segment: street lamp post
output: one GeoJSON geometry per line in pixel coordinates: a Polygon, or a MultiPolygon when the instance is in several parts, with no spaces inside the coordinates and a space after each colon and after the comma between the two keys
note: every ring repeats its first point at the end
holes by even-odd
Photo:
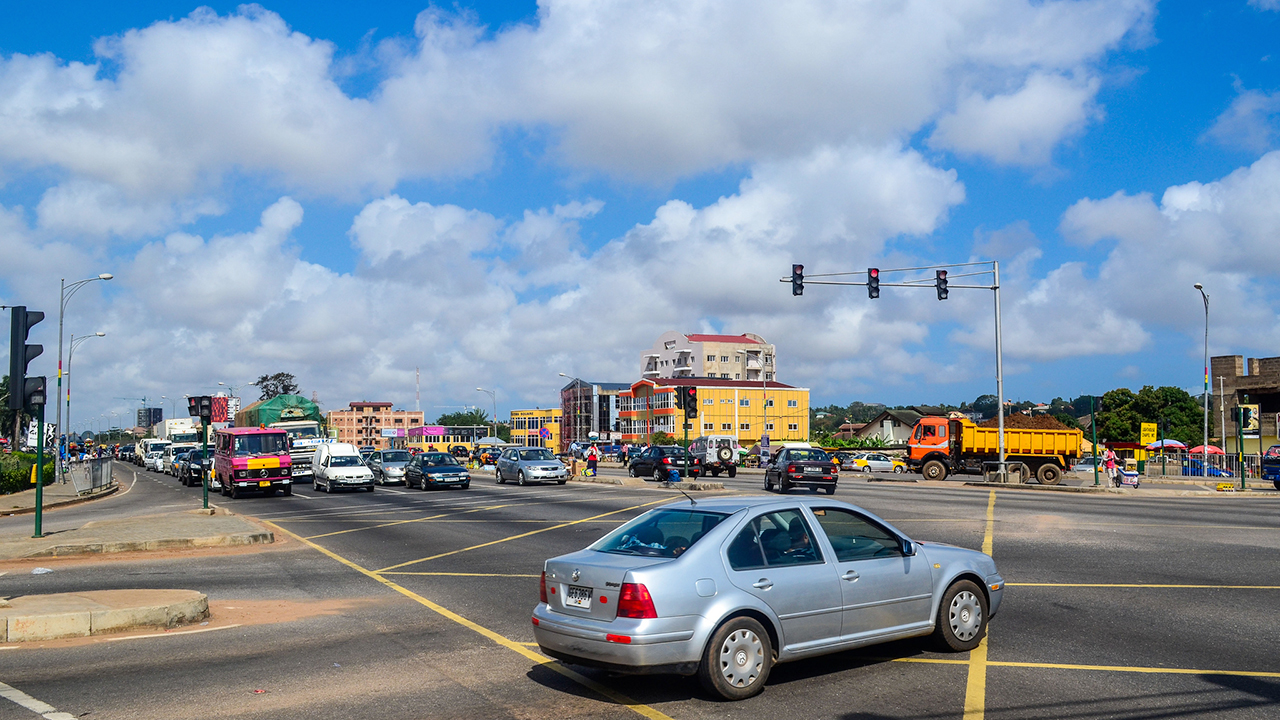
{"type": "MultiPolygon", "coordinates": [[[[71,420],[70,399],[71,395],[70,380],[71,367],[75,349],[82,343],[87,340],[97,337],[104,337],[106,333],[99,331],[92,335],[84,336],[77,338],[74,334],[70,336],[69,347],[67,357],[67,366],[66,370],[67,380],[67,386],[65,399],[66,407],[66,413],[65,422],[69,431],[71,424],[71,420]]],[[[65,475],[61,479],[62,482],[66,482],[65,475]]],[[[59,466],[61,463],[61,457],[59,457],[59,466]]]]}
{"type": "Polygon", "coordinates": [[[1202,471],[1207,479],[1209,472],[1208,456],[1209,424],[1209,385],[1210,381],[1208,347],[1209,321],[1209,298],[1201,283],[1195,283],[1194,287],[1199,291],[1203,299],[1205,314],[1204,353],[1204,364],[1203,420],[1202,471]]]}
{"type": "Polygon", "coordinates": [[[491,435],[496,438],[496,422],[497,418],[496,403],[496,390],[487,390],[477,386],[477,391],[486,393],[490,395],[493,402],[493,418],[491,435]]]}
{"type": "Polygon", "coordinates": [[[65,309],[68,302],[78,289],[91,282],[101,280],[110,280],[114,277],[109,273],[102,273],[93,278],[89,278],[74,282],[68,285],[63,277],[60,281],[59,326],[58,337],[58,366],[57,391],[55,395],[56,416],[55,433],[55,446],[59,448],[59,461],[55,463],[55,474],[58,480],[62,481],[61,454],[61,439],[63,427],[61,404],[56,401],[62,396],[63,354],[63,332],[65,309]]]}

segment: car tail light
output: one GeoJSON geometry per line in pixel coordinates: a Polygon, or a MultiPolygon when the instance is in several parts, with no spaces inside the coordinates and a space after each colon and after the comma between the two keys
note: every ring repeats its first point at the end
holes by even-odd
{"type": "Polygon", "coordinates": [[[666,464],[671,464],[671,459],[669,458],[665,458],[664,456],[663,461],[663,463],[666,464]]]}
{"type": "Polygon", "coordinates": [[[788,468],[788,472],[791,473],[795,473],[799,472],[799,471],[795,465],[789,465],[788,468]]]}
{"type": "Polygon", "coordinates": [[[622,617],[640,619],[651,619],[657,617],[656,609],[649,591],[643,584],[629,583],[623,583],[621,587],[618,602],[617,616],[622,617]]]}
{"type": "Polygon", "coordinates": [[[606,634],[606,641],[622,644],[630,644],[632,640],[631,636],[612,634],[606,634]]]}
{"type": "Polygon", "coordinates": [[[543,571],[540,581],[540,587],[539,596],[540,602],[545,604],[548,603],[548,598],[547,593],[545,571],[543,571]]]}

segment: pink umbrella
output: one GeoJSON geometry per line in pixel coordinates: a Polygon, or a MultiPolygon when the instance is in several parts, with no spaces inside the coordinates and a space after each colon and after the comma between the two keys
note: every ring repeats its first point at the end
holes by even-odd
{"type": "MultiPolygon", "coordinates": [[[[1210,445],[1207,449],[1208,454],[1213,455],[1225,455],[1225,452],[1221,448],[1210,445]]],[[[1193,447],[1189,452],[1191,455],[1199,454],[1204,454],[1206,449],[1204,445],[1193,447]]]]}

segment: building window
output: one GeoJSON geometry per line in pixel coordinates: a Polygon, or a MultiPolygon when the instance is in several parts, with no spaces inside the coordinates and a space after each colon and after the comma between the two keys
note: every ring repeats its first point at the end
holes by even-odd
{"type": "Polygon", "coordinates": [[[710,431],[714,430],[714,423],[704,423],[703,426],[703,430],[710,431]]]}
{"type": "Polygon", "coordinates": [[[726,431],[731,431],[732,429],[732,423],[722,423],[721,426],[721,430],[726,431]]]}
{"type": "Polygon", "coordinates": [[[735,373],[734,378],[736,380],[740,380],[741,378],[741,374],[739,373],[735,373]]]}
{"type": "Polygon", "coordinates": [[[685,423],[683,429],[687,430],[691,430],[694,429],[692,423],[685,423]]]}
{"type": "Polygon", "coordinates": [[[707,355],[706,357],[706,361],[709,362],[714,362],[716,357],[715,355],[707,355]]]}
{"type": "Polygon", "coordinates": [[[730,375],[727,373],[721,373],[720,376],[721,379],[729,379],[730,375]]]}
{"type": "Polygon", "coordinates": [[[798,424],[796,423],[790,423],[788,426],[788,430],[791,431],[798,431],[798,424]]]}
{"type": "Polygon", "coordinates": [[[746,398],[739,399],[739,406],[744,407],[750,407],[750,400],[746,398]]]}
{"type": "Polygon", "coordinates": [[[772,399],[767,399],[765,402],[765,406],[768,407],[774,407],[774,400],[772,399]]]}
{"type": "Polygon", "coordinates": [[[769,372],[765,372],[765,379],[768,380],[772,380],[773,378],[773,373],[769,372]]]}
{"type": "Polygon", "coordinates": [[[721,356],[720,358],[720,362],[725,363],[729,362],[729,356],[721,356]]]}
{"type": "Polygon", "coordinates": [[[771,355],[765,355],[764,358],[764,364],[766,365],[770,365],[773,363],[773,359],[771,355]]]}
{"type": "Polygon", "coordinates": [[[798,400],[793,399],[787,401],[787,407],[789,407],[793,408],[798,407],[798,400]]]}
{"type": "Polygon", "coordinates": [[[734,362],[739,364],[742,360],[742,356],[740,355],[735,355],[734,358],[734,362]]]}
{"type": "Polygon", "coordinates": [[[751,427],[750,423],[740,423],[739,426],[739,430],[749,430],[752,428],[751,427]]]}
{"type": "Polygon", "coordinates": [[[771,423],[766,423],[766,431],[770,432],[774,431],[774,423],[770,422],[771,423]]]}

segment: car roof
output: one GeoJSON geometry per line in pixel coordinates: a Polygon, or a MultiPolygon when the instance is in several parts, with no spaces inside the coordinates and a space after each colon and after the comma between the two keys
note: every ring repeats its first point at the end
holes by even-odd
{"type": "MultiPolygon", "coordinates": [[[[691,508],[732,514],[742,510],[763,510],[776,507],[778,509],[791,508],[800,505],[831,507],[843,507],[865,513],[869,512],[849,503],[822,496],[793,496],[762,495],[758,496],[731,496],[700,499],[691,508]]],[[[682,499],[673,503],[661,506],[657,509],[689,509],[688,501],[682,499]]]]}

